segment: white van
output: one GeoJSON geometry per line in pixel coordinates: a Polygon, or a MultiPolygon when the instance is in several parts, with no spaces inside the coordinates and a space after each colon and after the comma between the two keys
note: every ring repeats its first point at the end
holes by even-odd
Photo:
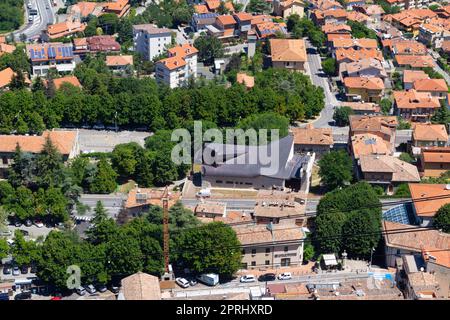
{"type": "Polygon", "coordinates": [[[208,274],[202,274],[197,277],[198,280],[210,286],[214,286],[218,284],[219,282],[219,276],[218,274],[210,273],[208,274]]]}
{"type": "Polygon", "coordinates": [[[256,281],[256,277],[254,275],[250,274],[242,276],[241,275],[240,282],[243,283],[249,283],[254,282],[256,281]]]}

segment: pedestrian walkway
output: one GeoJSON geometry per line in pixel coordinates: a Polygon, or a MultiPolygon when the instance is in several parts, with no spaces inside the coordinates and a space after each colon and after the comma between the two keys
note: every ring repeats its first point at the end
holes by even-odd
{"type": "Polygon", "coordinates": [[[272,268],[262,268],[251,270],[239,270],[237,273],[238,276],[240,276],[248,274],[252,274],[256,276],[257,277],[263,274],[268,273],[274,273],[278,275],[285,272],[289,272],[293,275],[291,276],[311,275],[315,273],[312,270],[315,263],[313,262],[308,262],[308,264],[297,266],[286,267],[272,268]]]}

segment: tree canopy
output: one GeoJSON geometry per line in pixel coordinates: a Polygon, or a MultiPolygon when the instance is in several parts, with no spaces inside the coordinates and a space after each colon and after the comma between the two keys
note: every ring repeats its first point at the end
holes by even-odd
{"type": "Polygon", "coordinates": [[[434,218],[433,222],[434,226],[438,229],[442,229],[445,233],[450,233],[450,204],[445,204],[438,210],[434,218]]]}
{"type": "Polygon", "coordinates": [[[345,151],[341,150],[339,151],[334,151],[327,153],[320,159],[318,163],[319,167],[319,175],[320,175],[322,184],[330,190],[332,190],[338,187],[342,187],[351,182],[353,175],[353,168],[352,161],[349,155],[345,151]]]}

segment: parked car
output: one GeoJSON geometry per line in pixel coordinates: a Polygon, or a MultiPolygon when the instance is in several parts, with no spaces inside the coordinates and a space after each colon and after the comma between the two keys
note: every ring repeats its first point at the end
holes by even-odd
{"type": "Polygon", "coordinates": [[[55,296],[50,299],[51,300],[62,300],[62,298],[58,296],[55,296]]]}
{"type": "Polygon", "coordinates": [[[286,273],[282,273],[278,275],[278,279],[281,280],[288,280],[292,279],[292,276],[290,272],[284,272],[286,273]]]}
{"type": "Polygon", "coordinates": [[[0,236],[5,237],[11,236],[12,234],[11,230],[3,230],[5,231],[0,231],[0,236]]]}
{"type": "Polygon", "coordinates": [[[37,271],[37,266],[36,265],[32,265],[30,269],[30,273],[36,273],[37,271]]]}
{"type": "Polygon", "coordinates": [[[265,282],[269,281],[273,281],[276,280],[276,275],[273,273],[267,273],[265,274],[264,274],[260,276],[259,275],[258,281],[265,282]]]}
{"type": "Polygon", "coordinates": [[[107,287],[104,285],[98,285],[97,288],[98,291],[102,293],[106,291],[107,291],[107,287]]]}
{"type": "Polygon", "coordinates": [[[111,288],[111,292],[115,293],[113,294],[118,294],[120,290],[120,287],[115,285],[112,285],[111,288]]]}
{"type": "Polygon", "coordinates": [[[86,290],[89,294],[93,294],[97,292],[97,291],[94,286],[94,285],[91,284],[85,287],[86,290]]]}
{"type": "Polygon", "coordinates": [[[12,272],[13,276],[17,276],[20,275],[20,270],[18,266],[14,266],[12,272]]]}
{"type": "Polygon", "coordinates": [[[28,18],[28,21],[31,22],[33,21],[33,16],[30,15],[28,18]]]}
{"type": "Polygon", "coordinates": [[[97,130],[101,130],[105,129],[105,126],[101,124],[97,124],[93,126],[93,129],[97,130]]]}
{"type": "Polygon", "coordinates": [[[218,284],[219,282],[219,276],[220,275],[211,273],[209,274],[202,274],[197,277],[197,281],[198,280],[210,286],[214,286],[218,284]]]}
{"type": "Polygon", "coordinates": [[[81,296],[85,295],[86,291],[87,290],[83,287],[81,286],[76,289],[76,293],[81,296]]]}
{"type": "Polygon", "coordinates": [[[27,274],[28,272],[28,268],[29,270],[28,266],[22,266],[20,269],[21,273],[23,274],[27,274]]]}
{"type": "Polygon", "coordinates": [[[33,225],[31,224],[33,224],[31,220],[27,219],[25,222],[25,226],[29,227],[33,225]]]}
{"type": "Polygon", "coordinates": [[[180,277],[175,279],[176,282],[180,287],[185,288],[189,287],[189,282],[184,278],[183,278],[180,277]]]}
{"type": "Polygon", "coordinates": [[[39,228],[40,228],[44,227],[44,223],[43,225],[42,221],[38,220],[37,219],[34,223],[35,226],[39,228]]]}
{"type": "Polygon", "coordinates": [[[3,273],[4,275],[8,275],[11,274],[11,266],[9,265],[4,265],[3,268],[3,273]]]}
{"type": "Polygon", "coordinates": [[[14,226],[17,227],[21,227],[22,225],[21,221],[17,221],[19,220],[15,221],[14,226]]]}
{"type": "Polygon", "coordinates": [[[25,291],[27,292],[21,292],[23,293],[16,294],[14,299],[17,300],[24,300],[31,299],[32,295],[30,291],[25,291]]]}
{"type": "Polygon", "coordinates": [[[250,274],[249,275],[245,275],[240,277],[240,282],[243,283],[249,283],[254,282],[256,281],[256,277],[254,275],[250,274]]]}

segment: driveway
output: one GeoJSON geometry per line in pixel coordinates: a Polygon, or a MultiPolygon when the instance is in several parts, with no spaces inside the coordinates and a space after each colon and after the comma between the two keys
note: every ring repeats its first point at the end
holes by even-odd
{"type": "Polygon", "coordinates": [[[136,142],[140,145],[144,147],[145,139],[152,134],[149,132],[127,131],[119,131],[119,132],[103,130],[97,130],[79,129],[79,136],[80,152],[111,152],[116,145],[126,143],[132,142],[136,142]]]}
{"type": "Polygon", "coordinates": [[[311,80],[314,85],[322,87],[324,91],[325,97],[325,106],[321,113],[319,118],[313,122],[316,128],[323,128],[330,127],[330,123],[333,119],[334,107],[335,107],[340,105],[334,93],[330,90],[331,84],[327,76],[325,76],[322,70],[321,63],[321,59],[320,55],[315,47],[311,45],[311,44],[307,38],[304,38],[306,44],[308,63],[308,69],[311,80]]]}

